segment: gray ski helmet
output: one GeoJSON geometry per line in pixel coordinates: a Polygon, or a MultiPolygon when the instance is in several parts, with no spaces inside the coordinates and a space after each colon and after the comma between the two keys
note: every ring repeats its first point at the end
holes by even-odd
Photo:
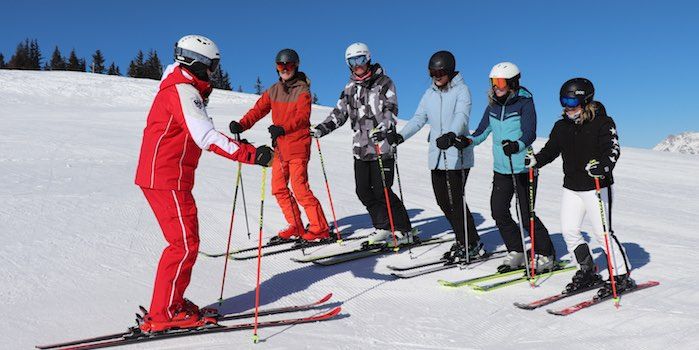
{"type": "Polygon", "coordinates": [[[585,78],[574,78],[565,82],[562,86],[559,94],[561,105],[564,107],[575,107],[575,101],[576,99],[578,104],[584,106],[593,101],[595,91],[592,82],[585,78]]]}
{"type": "Polygon", "coordinates": [[[453,74],[456,68],[456,64],[454,55],[448,51],[438,51],[432,55],[429,61],[428,68],[430,71],[437,70],[444,70],[448,74],[453,74]]]}
{"type": "Polygon", "coordinates": [[[288,63],[292,62],[297,64],[297,66],[300,62],[299,56],[296,51],[292,49],[286,48],[287,49],[283,49],[278,52],[275,59],[275,63],[288,63]]]}

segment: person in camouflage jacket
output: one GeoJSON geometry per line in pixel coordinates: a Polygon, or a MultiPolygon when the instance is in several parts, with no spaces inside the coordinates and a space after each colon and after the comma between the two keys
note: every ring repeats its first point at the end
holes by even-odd
{"type": "Polygon", "coordinates": [[[406,210],[402,202],[391,189],[394,176],[394,148],[385,140],[387,133],[395,133],[398,108],[396,92],[394,83],[384,72],[382,67],[377,63],[372,64],[370,53],[364,44],[357,43],[350,45],[346,53],[346,59],[351,71],[350,81],[341,93],[335,108],[325,120],[311,129],[313,136],[317,138],[324,136],[343,125],[349,120],[354,131],[353,147],[356,193],[369,212],[376,232],[371,240],[376,241],[387,240],[391,233],[388,212],[375,144],[378,144],[382,158],[384,174],[397,237],[407,239],[412,227],[406,210]]]}

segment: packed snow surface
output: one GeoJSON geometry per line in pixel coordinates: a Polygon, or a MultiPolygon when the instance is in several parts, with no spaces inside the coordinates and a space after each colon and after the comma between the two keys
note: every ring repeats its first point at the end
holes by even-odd
{"type": "MultiPolygon", "coordinates": [[[[439,257],[451,244],[411,249],[413,259],[407,250],[330,267],[297,264],[288,259],[301,251],[262,258],[261,306],[265,307],[304,303],[332,291],[334,301],[343,307],[342,317],[332,321],[259,330],[262,343],[253,346],[250,331],[180,338],[127,347],[137,349],[358,349],[699,349],[699,289],[697,285],[699,226],[695,217],[699,211],[699,166],[696,156],[623,147],[615,172],[614,229],[629,253],[636,281],[659,280],[662,285],[623,297],[618,310],[609,302],[567,317],[551,316],[543,310],[527,311],[516,309],[511,303],[536,299],[561,291],[572,273],[553,275],[534,289],[525,284],[478,295],[467,288],[445,289],[436,279],[458,279],[494,272],[497,259],[462,270],[454,269],[409,280],[395,280],[385,266],[389,264],[409,264],[439,257]]],[[[145,119],[157,87],[157,81],[68,72],[27,72],[0,70],[0,241],[0,349],[29,349],[35,345],[122,331],[132,324],[138,304],[148,305],[157,262],[165,243],[148,203],[133,181],[145,119]]],[[[201,250],[212,254],[225,251],[237,164],[208,152],[204,153],[199,166],[194,194],[199,208],[201,250]]],[[[450,228],[434,200],[427,167],[427,128],[401,146],[399,162],[406,205],[415,226],[427,237],[447,233],[450,228]]],[[[343,230],[363,234],[370,232],[370,220],[354,192],[350,129],[347,125],[321,140],[339,224],[343,230]]],[[[492,170],[490,142],[476,148],[476,163],[467,182],[468,201],[488,250],[503,247],[489,210],[492,170]]],[[[560,159],[542,170],[536,211],[552,234],[559,257],[568,254],[560,232],[559,210],[562,176],[560,159]]],[[[229,263],[223,310],[230,312],[250,310],[254,304],[256,260],[229,263]]],[[[248,239],[242,207],[238,207],[232,244],[234,249],[256,245],[261,179],[259,166],[245,166],[243,174],[252,236],[248,239]]],[[[218,298],[224,259],[199,256],[186,297],[201,305],[213,304],[218,298]]],[[[220,130],[226,130],[230,119],[239,119],[255,102],[257,95],[214,91],[208,110],[220,130]]],[[[286,224],[268,188],[264,224],[265,241],[286,224]]],[[[331,218],[317,152],[314,148],[310,165],[310,184],[331,218]]],[[[243,135],[255,144],[269,143],[268,117],[243,135]]],[[[331,109],[314,105],[313,122],[321,121],[331,109]]],[[[556,309],[587,298],[590,293],[551,305],[556,309]]],[[[591,244],[600,264],[606,266],[594,239],[591,244]]],[[[337,246],[310,249],[307,253],[329,251],[337,246]]],[[[550,126],[540,125],[540,134],[547,134],[550,126]]],[[[534,147],[539,150],[546,140],[538,139],[534,147]]]]}

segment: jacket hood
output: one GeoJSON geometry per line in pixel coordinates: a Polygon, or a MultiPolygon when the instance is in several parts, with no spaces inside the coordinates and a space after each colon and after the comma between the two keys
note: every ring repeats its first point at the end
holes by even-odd
{"type": "Polygon", "coordinates": [[[189,84],[194,86],[199,92],[203,99],[207,99],[212,91],[212,87],[210,83],[199,79],[176,62],[170,65],[164,70],[159,89],[161,90],[177,84],[189,84]]]}

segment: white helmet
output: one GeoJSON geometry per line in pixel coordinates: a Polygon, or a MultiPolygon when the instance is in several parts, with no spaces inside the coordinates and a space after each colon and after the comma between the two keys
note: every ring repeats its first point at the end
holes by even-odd
{"type": "Polygon", "coordinates": [[[520,72],[519,68],[513,63],[509,62],[502,62],[497,64],[492,68],[488,78],[498,78],[511,79],[519,76],[520,72]]]}
{"type": "Polygon", "coordinates": [[[176,61],[188,66],[192,66],[195,62],[199,62],[208,67],[211,71],[215,71],[220,60],[220,53],[216,44],[209,38],[199,35],[187,35],[178,40],[175,46],[175,52],[174,56],[176,61]]]}
{"type": "Polygon", "coordinates": [[[367,45],[363,43],[359,42],[355,42],[347,47],[345,54],[345,59],[346,63],[349,58],[363,55],[367,57],[367,61],[371,61],[371,53],[367,45]]]}

